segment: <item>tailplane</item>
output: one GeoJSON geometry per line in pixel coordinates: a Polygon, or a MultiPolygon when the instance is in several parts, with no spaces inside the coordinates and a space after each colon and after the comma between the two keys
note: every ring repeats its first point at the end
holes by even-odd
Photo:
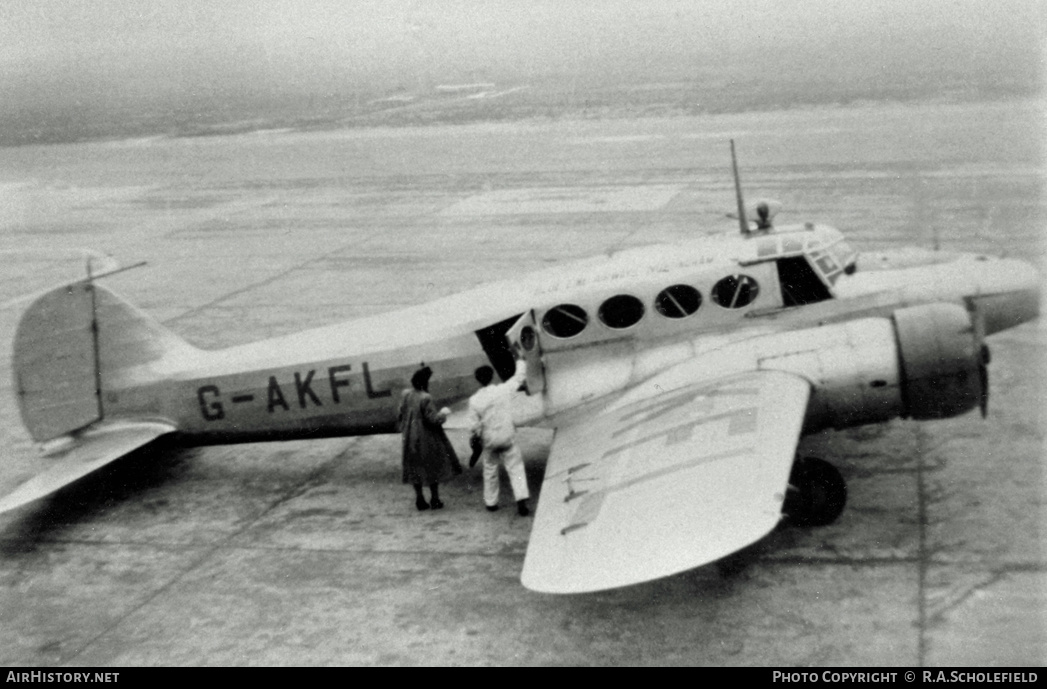
{"type": "Polygon", "coordinates": [[[125,422],[120,421],[108,422],[103,421],[80,433],[71,443],[58,449],[42,460],[45,466],[41,472],[0,498],[0,514],[15,509],[50,494],[88,474],[122,457],[162,436],[175,431],[175,426],[163,423],[139,421],[125,422]]]}

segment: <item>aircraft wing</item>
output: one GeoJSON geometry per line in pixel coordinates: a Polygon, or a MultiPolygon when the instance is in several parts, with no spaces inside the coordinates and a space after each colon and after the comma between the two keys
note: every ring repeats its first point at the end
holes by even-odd
{"type": "Polygon", "coordinates": [[[659,578],[715,561],[760,539],[777,525],[810,393],[810,383],[795,375],[774,371],[755,371],[690,382],[679,366],[642,384],[597,413],[571,419],[556,430],[521,578],[527,588],[548,593],[579,593],[619,587],[659,578]]]}
{"type": "Polygon", "coordinates": [[[144,445],[161,436],[176,430],[172,425],[155,422],[119,422],[115,421],[97,424],[73,438],[69,446],[51,456],[42,457],[40,461],[47,466],[42,472],[19,486],[12,492],[0,499],[0,513],[12,510],[49,494],[144,445]]]}

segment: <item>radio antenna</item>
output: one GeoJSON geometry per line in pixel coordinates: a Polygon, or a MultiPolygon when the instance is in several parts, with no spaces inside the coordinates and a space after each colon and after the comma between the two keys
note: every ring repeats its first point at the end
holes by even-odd
{"type": "Polygon", "coordinates": [[[737,201],[738,217],[741,232],[743,236],[749,235],[750,231],[746,217],[740,181],[737,164],[735,148],[735,142],[731,138],[730,143],[733,174],[737,201]]]}

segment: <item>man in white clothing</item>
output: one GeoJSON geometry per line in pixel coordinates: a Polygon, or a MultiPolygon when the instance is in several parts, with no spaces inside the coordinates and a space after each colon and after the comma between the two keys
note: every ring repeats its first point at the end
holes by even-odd
{"type": "Polygon", "coordinates": [[[484,502],[488,511],[497,511],[500,489],[499,464],[504,465],[509,478],[517,505],[518,514],[525,516],[530,514],[527,504],[529,493],[521,452],[515,443],[515,428],[512,418],[510,399],[526,380],[526,363],[517,359],[515,374],[505,383],[493,385],[494,371],[489,365],[476,369],[475,376],[482,388],[469,399],[469,415],[472,435],[481,442],[484,449],[483,473],[484,479],[484,502]]]}

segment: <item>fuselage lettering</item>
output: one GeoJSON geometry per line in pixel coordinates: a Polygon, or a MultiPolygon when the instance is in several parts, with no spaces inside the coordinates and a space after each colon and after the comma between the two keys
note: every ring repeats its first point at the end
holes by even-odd
{"type": "Polygon", "coordinates": [[[295,385],[299,403],[301,408],[306,408],[306,396],[316,405],[323,406],[320,400],[311,388],[312,380],[316,370],[310,370],[303,381],[299,373],[295,371],[295,385]]]}
{"type": "Polygon", "coordinates": [[[384,390],[375,391],[372,386],[372,382],[369,369],[367,362],[363,362],[362,366],[367,396],[371,399],[387,397],[392,396],[392,391],[388,389],[384,390]]]}
{"type": "Polygon", "coordinates": [[[267,396],[267,411],[271,414],[276,406],[281,406],[285,410],[290,410],[282,391],[277,381],[275,376],[270,376],[269,380],[267,396]]]}
{"type": "Polygon", "coordinates": [[[216,400],[220,394],[219,388],[214,385],[208,385],[198,388],[197,395],[200,408],[203,418],[208,421],[213,421],[223,419],[225,415],[223,406],[221,402],[216,400]],[[204,396],[212,394],[214,399],[209,400],[204,396]]]}
{"type": "MultiPolygon", "coordinates": [[[[300,409],[324,406],[324,400],[321,396],[324,392],[323,385],[316,380],[317,368],[305,372],[293,371],[294,394],[300,409]]],[[[338,404],[350,401],[349,393],[353,390],[355,385],[350,376],[351,367],[350,363],[327,367],[327,374],[331,403],[338,404]]],[[[209,422],[226,418],[225,407],[218,385],[210,384],[197,388],[197,399],[201,415],[209,422]]],[[[291,412],[291,405],[276,375],[269,375],[266,392],[266,410],[271,414],[278,409],[291,412]]],[[[369,400],[392,397],[392,389],[374,389],[368,362],[361,362],[364,388],[369,400]]],[[[237,405],[253,402],[256,396],[254,392],[238,391],[225,399],[237,405]]]]}
{"type": "Polygon", "coordinates": [[[349,380],[342,379],[337,377],[339,373],[350,371],[352,365],[344,365],[329,367],[328,372],[332,399],[335,404],[339,404],[341,400],[338,388],[351,386],[349,380]]]}

